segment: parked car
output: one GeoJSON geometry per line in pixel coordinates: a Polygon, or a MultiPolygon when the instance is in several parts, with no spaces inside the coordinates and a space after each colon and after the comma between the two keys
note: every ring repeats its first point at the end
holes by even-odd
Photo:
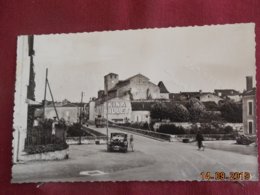
{"type": "Polygon", "coordinates": [[[128,145],[127,134],[123,133],[111,133],[111,135],[108,141],[107,148],[107,150],[108,152],[115,151],[127,152],[128,148],[128,145]]]}

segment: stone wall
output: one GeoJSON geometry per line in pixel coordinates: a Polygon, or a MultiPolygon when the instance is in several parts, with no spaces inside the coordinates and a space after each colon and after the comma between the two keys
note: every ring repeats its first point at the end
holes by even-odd
{"type": "Polygon", "coordinates": [[[19,160],[24,161],[29,161],[46,160],[60,160],[67,159],[69,156],[69,150],[67,149],[63,150],[51,152],[48,152],[36,154],[29,154],[21,155],[21,156],[19,160]]]}

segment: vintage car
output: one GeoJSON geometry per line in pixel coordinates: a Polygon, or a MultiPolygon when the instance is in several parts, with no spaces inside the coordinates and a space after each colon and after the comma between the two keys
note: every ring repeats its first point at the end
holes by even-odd
{"type": "Polygon", "coordinates": [[[128,145],[127,134],[123,133],[111,133],[111,135],[108,141],[107,148],[107,150],[108,152],[115,151],[127,152],[128,148],[128,145]]]}

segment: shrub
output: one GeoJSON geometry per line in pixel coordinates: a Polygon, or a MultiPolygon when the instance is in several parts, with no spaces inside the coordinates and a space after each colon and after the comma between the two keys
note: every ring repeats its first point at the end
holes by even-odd
{"type": "Polygon", "coordinates": [[[26,146],[24,151],[29,154],[35,154],[40,153],[51,152],[61,150],[67,149],[69,147],[67,143],[64,141],[54,136],[52,136],[51,143],[50,143],[43,145],[30,145],[26,146]]]}
{"type": "Polygon", "coordinates": [[[63,150],[68,148],[69,146],[64,142],[61,144],[54,144],[40,145],[30,146],[26,147],[25,152],[29,154],[34,154],[50,152],[63,150]]]}
{"type": "Polygon", "coordinates": [[[255,142],[256,140],[256,138],[255,137],[251,137],[243,135],[240,135],[236,140],[237,144],[244,145],[248,145],[255,142]]]}
{"type": "Polygon", "coordinates": [[[226,120],[228,122],[242,122],[242,104],[234,103],[236,102],[227,101],[225,102],[224,102],[220,108],[221,114],[225,121],[226,120]]]}

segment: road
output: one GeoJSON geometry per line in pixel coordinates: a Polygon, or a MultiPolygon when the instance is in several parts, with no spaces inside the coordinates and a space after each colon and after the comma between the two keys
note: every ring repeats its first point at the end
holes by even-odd
{"type": "MultiPolygon", "coordinates": [[[[138,181],[160,180],[183,181],[201,180],[200,173],[209,171],[213,174],[217,171],[222,171],[228,174],[231,172],[250,172],[253,180],[257,180],[258,174],[257,157],[253,155],[247,155],[226,151],[207,149],[204,151],[198,151],[194,145],[175,142],[160,141],[134,134],[135,151],[126,153],[110,153],[106,152],[106,145],[70,145],[70,159],[61,161],[27,162],[23,164],[17,164],[13,166],[13,178],[12,182],[36,182],[59,181],[138,181]],[[83,171],[93,171],[98,170],[103,173],[100,175],[79,175],[83,171]]],[[[97,128],[91,127],[102,133],[106,134],[106,128],[97,128]]],[[[109,133],[114,132],[121,132],[117,129],[109,128],[109,133]]]]}

